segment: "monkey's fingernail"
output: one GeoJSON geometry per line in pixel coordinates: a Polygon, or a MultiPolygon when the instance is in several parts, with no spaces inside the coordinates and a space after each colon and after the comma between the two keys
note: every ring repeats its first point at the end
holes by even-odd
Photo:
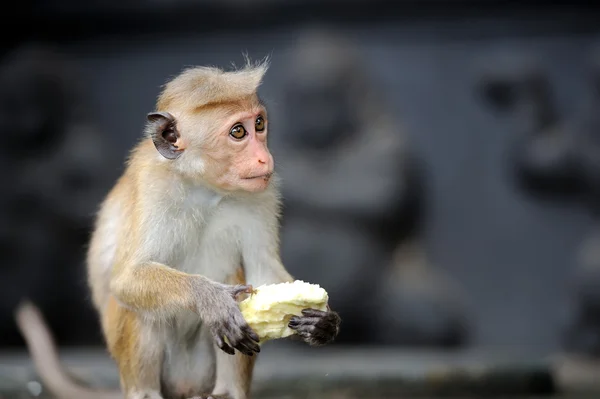
{"type": "Polygon", "coordinates": [[[230,355],[234,355],[235,353],[234,349],[232,348],[228,345],[224,343],[223,343],[218,346],[224,351],[224,352],[230,354],[230,355]]]}
{"type": "Polygon", "coordinates": [[[328,313],[313,309],[305,309],[301,311],[304,316],[315,317],[323,317],[328,313]]]}

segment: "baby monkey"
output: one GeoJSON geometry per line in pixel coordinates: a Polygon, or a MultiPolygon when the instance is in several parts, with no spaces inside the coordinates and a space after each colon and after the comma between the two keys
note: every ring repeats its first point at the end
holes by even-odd
{"type": "MultiPolygon", "coordinates": [[[[95,307],[99,313],[107,347],[118,367],[123,395],[128,399],[248,398],[259,339],[245,321],[238,307],[239,295],[252,292],[252,286],[293,281],[280,260],[279,247],[280,199],[273,158],[267,146],[269,127],[267,109],[256,93],[268,66],[266,61],[231,71],[203,67],[189,68],[166,84],[158,99],[155,112],[149,113],[145,136],[132,151],[125,171],[102,204],[96,221],[87,256],[89,282],[95,307]]],[[[340,318],[336,312],[306,309],[302,316],[293,318],[289,324],[308,345],[317,346],[333,342],[339,331],[340,318]]],[[[23,305],[17,316],[41,376],[56,376],[57,364],[55,352],[48,339],[35,341],[43,324],[30,305],[23,305]]],[[[80,387],[61,374],[60,382],[46,381],[59,398],[113,398],[117,395],[89,392],[82,396],[80,387]]]]}

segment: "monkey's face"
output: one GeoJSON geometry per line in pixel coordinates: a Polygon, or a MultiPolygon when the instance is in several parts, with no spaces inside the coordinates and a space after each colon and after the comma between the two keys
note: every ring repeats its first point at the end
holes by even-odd
{"type": "Polygon", "coordinates": [[[265,190],[269,185],[274,169],[274,161],[267,145],[267,115],[264,107],[255,106],[216,109],[205,111],[195,116],[180,119],[177,124],[182,135],[180,139],[185,149],[179,158],[174,160],[180,172],[193,179],[200,180],[221,190],[231,192],[237,191],[258,192],[265,190]]]}

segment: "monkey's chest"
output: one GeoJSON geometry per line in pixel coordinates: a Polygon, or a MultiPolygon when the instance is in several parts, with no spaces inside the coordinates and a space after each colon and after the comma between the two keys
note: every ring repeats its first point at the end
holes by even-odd
{"type": "Polygon", "coordinates": [[[182,241],[181,250],[177,255],[177,259],[173,267],[188,273],[199,274],[219,282],[228,282],[232,276],[238,275],[242,266],[242,255],[235,223],[229,223],[221,218],[216,218],[198,226],[186,234],[182,241]]]}
{"type": "MultiPolygon", "coordinates": [[[[235,233],[237,229],[235,223],[217,217],[213,220],[205,217],[202,223],[189,223],[170,226],[165,226],[164,232],[176,238],[175,242],[170,251],[170,255],[167,261],[170,266],[185,273],[202,275],[214,281],[224,283],[230,283],[234,277],[239,275],[242,265],[240,245],[235,233]]],[[[178,350],[178,345],[188,346],[190,341],[195,341],[194,335],[199,331],[200,320],[197,314],[190,311],[181,316],[172,324],[173,346],[170,350],[174,353],[178,350]]],[[[188,222],[195,218],[188,218],[188,222]]]]}

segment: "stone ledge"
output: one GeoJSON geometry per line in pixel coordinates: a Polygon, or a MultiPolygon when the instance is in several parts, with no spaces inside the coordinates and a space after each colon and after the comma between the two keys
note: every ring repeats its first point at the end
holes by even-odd
{"type": "MultiPolygon", "coordinates": [[[[582,388],[600,395],[600,367],[596,364],[579,361],[576,366],[574,359],[528,355],[518,351],[497,353],[480,351],[452,352],[421,352],[382,348],[312,348],[268,343],[260,356],[255,370],[254,398],[350,398],[355,397],[366,398],[423,397],[474,396],[479,398],[495,396],[526,397],[534,395],[538,397],[550,396],[560,391],[582,388]]],[[[94,387],[118,387],[118,377],[115,366],[102,349],[81,348],[61,351],[63,361],[77,378],[94,387]]],[[[35,372],[25,352],[0,354],[0,398],[20,399],[37,397],[30,392],[43,391],[37,398],[49,398],[38,383],[35,372]]],[[[584,392],[579,392],[577,398],[583,397],[584,392]]]]}

